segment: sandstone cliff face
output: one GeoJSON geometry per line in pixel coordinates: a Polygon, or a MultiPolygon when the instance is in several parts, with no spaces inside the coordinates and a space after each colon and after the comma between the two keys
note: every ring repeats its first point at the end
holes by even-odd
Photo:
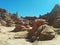
{"type": "Polygon", "coordinates": [[[54,27],[59,27],[59,24],[56,22],[59,22],[60,16],[60,6],[59,5],[55,5],[55,6],[51,12],[50,19],[48,20],[52,23],[50,24],[54,26],[54,27]],[[56,26],[56,25],[57,25],[58,26],[56,26]]]}
{"type": "Polygon", "coordinates": [[[43,18],[47,20],[48,20],[50,26],[51,25],[55,27],[60,27],[60,7],[57,3],[50,13],[44,15],[39,18],[43,18]]]}
{"type": "Polygon", "coordinates": [[[60,28],[60,19],[55,19],[53,23],[54,23],[53,26],[56,27],[60,28]]]}

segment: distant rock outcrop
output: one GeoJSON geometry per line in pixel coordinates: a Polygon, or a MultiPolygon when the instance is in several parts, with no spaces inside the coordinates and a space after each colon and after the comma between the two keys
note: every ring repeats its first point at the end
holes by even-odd
{"type": "Polygon", "coordinates": [[[60,7],[57,3],[50,13],[46,14],[42,16],[40,16],[40,18],[44,18],[44,19],[48,20],[50,26],[51,25],[55,27],[60,27],[60,7]]]}
{"type": "Polygon", "coordinates": [[[17,21],[19,20],[17,12],[16,14],[12,14],[8,13],[5,9],[0,8],[0,24],[3,26],[14,26],[17,21]]]}

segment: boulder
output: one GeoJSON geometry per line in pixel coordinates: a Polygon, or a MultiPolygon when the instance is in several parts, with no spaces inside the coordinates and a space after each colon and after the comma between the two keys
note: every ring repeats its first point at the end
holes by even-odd
{"type": "Polygon", "coordinates": [[[7,23],[5,22],[7,21],[1,20],[0,21],[0,22],[2,26],[6,26],[7,23]]]}
{"type": "Polygon", "coordinates": [[[7,20],[7,22],[6,26],[11,26],[9,27],[15,26],[15,23],[11,20],[7,20]]]}
{"type": "Polygon", "coordinates": [[[55,34],[59,34],[60,36],[60,28],[56,28],[53,30],[57,33],[55,34]]]}
{"type": "Polygon", "coordinates": [[[22,38],[26,38],[28,33],[27,31],[23,31],[19,32],[16,32],[14,38],[16,39],[19,38],[17,39],[22,38]]]}
{"type": "Polygon", "coordinates": [[[51,27],[47,25],[45,25],[45,27],[42,31],[39,38],[41,40],[50,40],[54,38],[55,36],[55,32],[52,27],[51,27]]]}

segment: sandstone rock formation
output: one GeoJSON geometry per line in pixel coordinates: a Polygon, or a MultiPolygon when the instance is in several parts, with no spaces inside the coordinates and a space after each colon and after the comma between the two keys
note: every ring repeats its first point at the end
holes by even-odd
{"type": "Polygon", "coordinates": [[[55,27],[59,27],[60,29],[60,7],[57,3],[50,13],[48,13],[42,16],[39,17],[45,19],[49,22],[49,25],[51,25],[55,27]]]}
{"type": "Polygon", "coordinates": [[[15,14],[8,13],[5,9],[0,8],[0,24],[3,26],[14,26],[19,19],[17,15],[19,15],[17,13],[15,14]]]}

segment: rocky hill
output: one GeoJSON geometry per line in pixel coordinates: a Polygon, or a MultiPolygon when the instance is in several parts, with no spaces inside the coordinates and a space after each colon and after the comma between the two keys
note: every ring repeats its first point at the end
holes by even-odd
{"type": "Polygon", "coordinates": [[[13,14],[9,13],[4,9],[0,8],[0,25],[5,26],[14,26],[18,20],[19,20],[17,12],[16,14],[13,14]]]}
{"type": "Polygon", "coordinates": [[[48,20],[50,26],[51,25],[55,27],[60,27],[60,5],[56,4],[54,8],[53,8],[51,12],[39,17],[40,18],[44,18],[44,19],[48,20]]]}

